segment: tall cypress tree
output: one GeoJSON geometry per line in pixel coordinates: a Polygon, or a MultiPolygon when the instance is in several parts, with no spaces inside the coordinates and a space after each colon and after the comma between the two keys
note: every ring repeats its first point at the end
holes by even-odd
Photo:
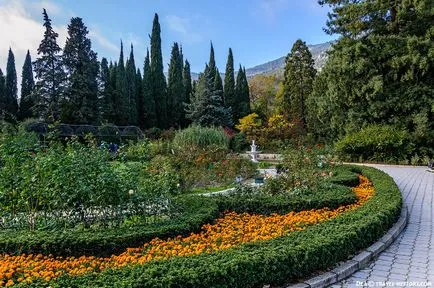
{"type": "Polygon", "coordinates": [[[43,9],[45,33],[44,31],[44,37],[39,46],[37,51],[39,56],[33,64],[36,78],[35,89],[35,102],[36,110],[40,117],[44,118],[48,121],[54,121],[59,119],[60,113],[60,102],[64,94],[65,82],[66,76],[63,67],[62,59],[60,54],[61,50],[56,41],[58,34],[54,32],[50,20],[45,9],[43,9]]]}
{"type": "Polygon", "coordinates": [[[300,121],[302,128],[306,128],[307,111],[306,110],[306,101],[312,92],[313,86],[313,82],[315,77],[316,71],[314,67],[314,61],[306,43],[299,39],[294,44],[291,51],[286,58],[285,70],[284,70],[283,93],[283,99],[284,109],[289,112],[292,119],[300,121]]]}
{"type": "Polygon", "coordinates": [[[209,76],[212,80],[213,82],[215,81],[216,73],[217,73],[216,68],[217,70],[215,59],[215,55],[213,45],[211,42],[210,52],[210,56],[209,60],[208,67],[210,71],[209,76]]]}
{"type": "Polygon", "coordinates": [[[21,120],[34,117],[34,113],[33,113],[32,109],[35,104],[32,95],[33,90],[35,85],[33,75],[32,63],[30,54],[28,49],[22,70],[22,74],[21,93],[19,110],[18,115],[18,119],[21,120]]]}
{"type": "Polygon", "coordinates": [[[191,96],[193,91],[191,75],[190,65],[188,61],[186,59],[185,64],[183,70],[183,81],[185,96],[184,94],[183,107],[182,127],[187,127],[190,121],[187,118],[185,114],[185,105],[190,103],[191,96]]]}
{"type": "Polygon", "coordinates": [[[149,49],[146,55],[144,64],[142,90],[143,88],[143,115],[140,115],[143,124],[143,128],[148,128],[157,127],[158,123],[155,100],[153,96],[152,73],[150,64],[150,60],[149,49]]]}
{"type": "Polygon", "coordinates": [[[6,80],[2,70],[0,68],[0,113],[4,114],[3,113],[3,112],[5,109],[6,100],[5,91],[5,80],[6,80]]]}
{"type": "Polygon", "coordinates": [[[185,94],[184,89],[183,80],[183,76],[181,54],[178,44],[175,42],[172,48],[171,56],[171,60],[169,66],[167,97],[168,97],[167,106],[168,114],[169,126],[174,127],[178,127],[181,125],[181,121],[183,114],[183,103],[185,94]]]}
{"type": "Polygon", "coordinates": [[[128,125],[137,125],[137,105],[136,100],[137,96],[136,85],[136,71],[134,55],[133,49],[133,45],[131,43],[131,48],[130,55],[127,61],[126,68],[126,76],[127,92],[127,96],[126,101],[127,99],[128,119],[128,125]]]}
{"type": "Polygon", "coordinates": [[[73,17],[68,27],[68,36],[65,46],[63,56],[63,62],[67,72],[67,82],[66,95],[62,110],[62,120],[67,123],[88,124],[96,124],[98,120],[98,82],[99,64],[97,58],[97,53],[92,50],[91,44],[91,40],[87,37],[88,31],[81,18],[77,17],[73,17]]]}
{"type": "Polygon", "coordinates": [[[235,85],[234,66],[232,50],[230,47],[227,61],[226,66],[224,84],[224,102],[227,107],[233,107],[235,103],[235,85]]]}
{"type": "Polygon", "coordinates": [[[118,71],[117,62],[114,62],[114,64],[110,63],[109,68],[109,81],[107,87],[108,91],[106,93],[108,98],[107,100],[109,104],[107,112],[107,122],[109,123],[113,123],[113,124],[117,122],[119,112],[116,105],[118,104],[119,100],[119,94],[116,88],[117,80],[117,73],[118,71]]]}
{"type": "MultiPolygon", "coordinates": [[[[103,57],[100,64],[99,83],[99,95],[98,99],[99,121],[101,123],[105,123],[109,120],[111,112],[113,108],[112,98],[110,92],[110,70],[109,65],[107,59],[103,57]]],[[[111,66],[112,68],[112,63],[111,66]]]]}
{"type": "Polygon", "coordinates": [[[250,114],[250,99],[248,83],[245,71],[240,65],[237,76],[237,79],[235,89],[235,101],[232,112],[234,117],[234,121],[237,122],[241,118],[249,114],[250,114]]]}
{"type": "Polygon", "coordinates": [[[121,48],[120,53],[119,60],[117,64],[116,79],[115,102],[116,114],[116,118],[115,123],[118,125],[128,125],[129,116],[128,113],[129,112],[128,105],[128,91],[127,86],[126,71],[125,67],[123,49],[123,44],[121,40],[121,48]]]}
{"type": "Polygon", "coordinates": [[[143,127],[143,117],[140,116],[144,114],[144,112],[143,107],[144,109],[143,89],[143,79],[139,68],[138,67],[135,75],[136,77],[136,114],[137,124],[135,124],[140,126],[138,127],[143,127]]]}
{"type": "Polygon", "coordinates": [[[152,31],[151,38],[151,80],[152,94],[154,98],[156,109],[157,120],[157,124],[160,128],[164,128],[168,127],[167,110],[167,90],[166,81],[163,70],[163,63],[161,47],[161,31],[159,21],[158,14],[155,14],[152,31]]]}
{"type": "Polygon", "coordinates": [[[14,119],[18,111],[17,94],[18,91],[17,86],[17,77],[15,63],[15,58],[13,53],[11,49],[9,49],[6,72],[6,79],[5,94],[6,98],[5,109],[6,117],[10,119],[10,118],[14,119]]]}

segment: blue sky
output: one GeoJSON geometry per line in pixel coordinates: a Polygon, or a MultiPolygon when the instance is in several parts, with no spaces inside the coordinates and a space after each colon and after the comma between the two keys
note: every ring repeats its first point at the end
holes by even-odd
{"type": "Polygon", "coordinates": [[[296,39],[301,38],[309,44],[321,43],[337,38],[325,34],[322,29],[326,24],[328,8],[317,5],[317,0],[241,0],[234,1],[176,0],[73,0],[42,1],[28,0],[0,0],[0,35],[7,40],[0,43],[0,66],[4,71],[8,47],[11,46],[15,53],[17,68],[20,72],[26,49],[30,49],[33,58],[36,57],[36,51],[43,34],[41,9],[45,6],[56,30],[60,34],[59,41],[63,48],[66,35],[66,27],[71,17],[76,16],[82,17],[89,30],[94,50],[101,56],[114,60],[118,60],[120,38],[124,43],[125,53],[128,57],[130,43],[134,43],[136,65],[142,69],[145,52],[148,46],[154,12],[159,14],[162,31],[163,58],[166,71],[172,43],[176,41],[182,45],[185,57],[188,58],[194,72],[200,72],[208,59],[210,41],[214,43],[217,65],[223,73],[227,57],[228,48],[232,46],[236,66],[240,63],[247,68],[287,55],[296,39]]]}

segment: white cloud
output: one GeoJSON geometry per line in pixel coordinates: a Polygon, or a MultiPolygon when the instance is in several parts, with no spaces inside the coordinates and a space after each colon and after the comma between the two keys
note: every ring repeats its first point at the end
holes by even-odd
{"type": "MultiPolygon", "coordinates": [[[[72,12],[63,10],[60,6],[48,1],[44,1],[36,3],[23,0],[16,0],[4,1],[0,0],[0,34],[3,38],[0,42],[0,67],[5,74],[7,58],[7,54],[10,47],[14,53],[18,79],[18,87],[20,90],[21,78],[21,71],[27,51],[29,49],[33,62],[37,56],[37,50],[44,34],[42,8],[46,8],[49,16],[52,20],[52,15],[71,15],[72,12]]],[[[89,37],[104,49],[110,52],[119,52],[119,47],[103,36],[97,26],[93,26],[89,33],[89,37]]],[[[60,47],[64,47],[67,36],[67,24],[57,25],[52,21],[54,31],[59,34],[57,41],[60,47]]]]}
{"type": "Polygon", "coordinates": [[[182,42],[190,44],[194,44],[202,41],[203,37],[197,33],[193,32],[192,25],[192,24],[189,18],[185,18],[174,15],[169,15],[165,17],[165,21],[167,24],[169,29],[178,34],[182,37],[182,42]]]}

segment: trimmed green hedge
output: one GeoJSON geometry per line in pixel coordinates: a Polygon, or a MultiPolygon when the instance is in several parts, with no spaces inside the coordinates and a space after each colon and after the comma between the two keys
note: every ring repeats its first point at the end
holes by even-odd
{"type": "Polygon", "coordinates": [[[193,231],[199,231],[202,225],[210,222],[217,218],[219,214],[217,203],[204,198],[191,196],[177,199],[179,205],[184,208],[180,216],[175,218],[152,224],[146,224],[125,228],[109,228],[98,230],[72,230],[72,229],[60,231],[33,231],[35,232],[24,231],[8,230],[0,232],[0,253],[16,254],[25,253],[34,253],[51,254],[65,256],[79,256],[83,255],[106,256],[122,252],[129,247],[139,247],[145,242],[149,241],[157,237],[163,239],[180,235],[188,235],[193,231]]]}
{"type": "Polygon", "coordinates": [[[121,269],[107,270],[97,274],[88,274],[81,276],[71,276],[65,275],[48,283],[52,287],[207,287],[260,287],[265,284],[280,285],[290,280],[305,276],[316,270],[329,267],[340,261],[346,260],[349,256],[370,245],[383,235],[396,221],[399,215],[402,203],[400,192],[391,177],[382,172],[372,168],[364,167],[353,167],[352,169],[361,173],[366,176],[373,182],[376,192],[374,196],[360,208],[340,215],[330,220],[309,227],[303,231],[294,232],[282,237],[266,241],[260,241],[241,245],[230,249],[208,254],[186,257],[176,257],[163,261],[153,261],[142,265],[128,266],[121,269]]]}
{"type": "Polygon", "coordinates": [[[213,222],[221,212],[228,210],[240,213],[245,212],[249,213],[266,214],[277,213],[282,214],[292,211],[297,211],[315,209],[326,207],[334,208],[356,202],[356,197],[350,188],[334,184],[328,184],[320,190],[304,196],[296,195],[291,197],[258,195],[251,198],[245,196],[223,197],[202,197],[194,195],[186,195],[177,197],[178,205],[184,208],[178,217],[153,224],[144,224],[126,228],[112,228],[89,230],[78,230],[70,229],[59,231],[24,231],[8,230],[0,232],[0,253],[16,254],[25,253],[38,253],[65,256],[79,256],[83,255],[106,256],[123,252],[128,247],[140,247],[144,243],[155,238],[165,239],[179,235],[188,235],[192,232],[199,231],[203,224],[213,222]]]}
{"type": "Polygon", "coordinates": [[[357,199],[351,188],[331,183],[327,184],[323,184],[317,190],[307,194],[299,195],[290,195],[280,194],[271,196],[263,193],[257,193],[246,195],[235,193],[227,195],[220,195],[216,197],[218,202],[219,210],[222,211],[228,210],[240,213],[246,212],[251,213],[268,215],[272,213],[284,214],[293,211],[298,211],[315,209],[319,209],[325,207],[333,208],[354,203],[357,199]]]}
{"type": "Polygon", "coordinates": [[[356,186],[359,182],[358,175],[355,170],[350,169],[346,166],[337,166],[330,170],[333,174],[333,176],[326,181],[341,185],[352,187],[356,186]]]}

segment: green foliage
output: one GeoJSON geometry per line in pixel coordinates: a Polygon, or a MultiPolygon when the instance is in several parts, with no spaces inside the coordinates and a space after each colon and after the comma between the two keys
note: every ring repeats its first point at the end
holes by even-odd
{"type": "Polygon", "coordinates": [[[172,127],[179,127],[184,116],[184,108],[183,104],[185,101],[185,93],[183,79],[183,62],[181,52],[179,49],[178,43],[175,42],[172,48],[171,57],[168,74],[167,101],[167,110],[169,126],[172,127]]]}
{"type": "Polygon", "coordinates": [[[306,43],[299,39],[293,45],[290,53],[286,57],[284,74],[283,89],[283,107],[285,111],[290,111],[291,118],[296,121],[300,121],[303,128],[306,128],[307,111],[306,106],[307,99],[309,98],[312,91],[312,87],[316,72],[314,65],[314,61],[306,43]]]}
{"type": "Polygon", "coordinates": [[[51,231],[47,231],[39,230],[30,232],[26,231],[4,230],[0,230],[0,252],[9,254],[22,253],[42,253],[47,254],[80,256],[85,255],[108,256],[114,253],[120,253],[129,247],[139,247],[145,242],[149,241],[157,237],[161,239],[165,239],[179,235],[187,235],[194,231],[198,231],[203,224],[210,222],[218,216],[218,208],[216,203],[206,198],[183,196],[183,198],[175,199],[172,206],[177,207],[177,211],[172,217],[160,219],[159,221],[148,223],[145,218],[140,218],[139,222],[132,225],[126,225],[119,227],[104,227],[89,229],[58,229],[51,231]]]}
{"type": "Polygon", "coordinates": [[[296,280],[318,270],[323,270],[330,267],[367,247],[377,240],[396,220],[399,214],[402,202],[399,190],[392,178],[377,170],[365,167],[353,167],[355,171],[360,172],[372,180],[376,191],[374,197],[363,206],[332,219],[307,228],[303,231],[293,232],[287,235],[270,240],[244,244],[233,248],[213,253],[204,253],[199,255],[187,257],[176,257],[163,261],[155,261],[139,265],[128,266],[123,268],[106,270],[98,274],[93,273],[80,276],[63,276],[49,283],[51,287],[86,287],[90,286],[107,287],[127,287],[132,286],[155,287],[258,287],[267,284],[276,285],[282,285],[290,280],[296,280]]]}
{"type": "Polygon", "coordinates": [[[62,59],[60,54],[61,50],[56,41],[58,34],[54,32],[50,20],[45,9],[43,10],[45,31],[44,34],[44,38],[41,42],[38,48],[38,57],[34,63],[34,70],[36,79],[35,88],[35,110],[40,117],[50,122],[57,120],[59,120],[61,112],[60,105],[62,97],[64,96],[65,82],[66,76],[63,67],[62,59]]]}
{"type": "Polygon", "coordinates": [[[250,96],[249,87],[245,71],[240,65],[237,75],[236,83],[235,88],[235,97],[234,105],[232,108],[234,123],[237,123],[238,119],[245,117],[251,113],[250,106],[250,96]]]}
{"type": "Polygon", "coordinates": [[[136,69],[134,57],[133,46],[131,43],[131,49],[129,58],[127,59],[125,72],[126,76],[126,86],[127,94],[125,98],[127,110],[128,118],[128,122],[127,120],[128,125],[138,125],[137,96],[136,73],[136,69]]]}
{"type": "MultiPolygon", "coordinates": [[[[151,80],[150,85],[152,93],[152,96],[155,102],[155,110],[158,128],[168,128],[168,121],[167,114],[168,116],[167,105],[167,89],[166,80],[163,71],[163,64],[161,46],[161,39],[160,35],[161,31],[158,15],[155,14],[153,22],[153,26],[151,36],[150,70],[151,80]]],[[[153,127],[153,125],[148,127],[153,127]]]]}
{"type": "Polygon", "coordinates": [[[64,67],[66,68],[67,76],[65,98],[62,104],[62,111],[61,120],[65,123],[88,124],[96,124],[98,119],[98,86],[97,79],[99,71],[99,65],[96,52],[92,51],[91,42],[87,35],[89,32],[87,28],[80,17],[73,17],[68,27],[68,36],[62,57],[64,67]]]}
{"type": "Polygon", "coordinates": [[[235,97],[235,85],[234,66],[232,50],[233,49],[229,48],[228,57],[226,65],[225,75],[224,82],[224,103],[226,107],[231,107],[231,111],[235,111],[236,98],[235,97]]]}
{"type": "Polygon", "coordinates": [[[4,109],[2,112],[3,116],[5,116],[4,113],[6,113],[6,119],[10,121],[15,119],[18,110],[17,95],[18,91],[17,84],[17,76],[15,64],[15,57],[10,47],[8,55],[6,72],[5,93],[5,104],[4,109]]]}
{"type": "Polygon", "coordinates": [[[249,148],[249,144],[244,133],[241,132],[236,134],[230,139],[230,149],[235,152],[240,153],[240,152],[243,153],[249,148]]]}
{"type": "Polygon", "coordinates": [[[177,132],[173,141],[173,146],[181,152],[189,149],[193,147],[200,148],[205,148],[209,146],[214,146],[219,147],[224,149],[228,149],[230,140],[228,136],[222,128],[205,127],[193,125],[188,128],[181,130],[177,132]]]}
{"type": "Polygon", "coordinates": [[[35,105],[33,96],[31,94],[33,91],[35,83],[34,81],[31,57],[28,49],[22,71],[21,93],[18,117],[21,120],[34,117],[34,114],[32,110],[34,105],[35,105]]]}
{"type": "Polygon", "coordinates": [[[411,153],[411,146],[409,146],[408,132],[404,130],[400,130],[393,126],[383,125],[370,125],[357,132],[348,134],[336,143],[336,151],[346,159],[354,161],[364,160],[367,161],[394,162],[404,159],[411,153]]]}
{"type": "Polygon", "coordinates": [[[100,127],[99,126],[98,134],[99,140],[103,142],[110,143],[115,143],[120,144],[121,140],[121,133],[119,129],[115,125],[111,124],[107,124],[100,127]]]}
{"type": "Polygon", "coordinates": [[[192,96],[193,91],[191,75],[190,66],[189,62],[186,59],[185,64],[183,70],[183,82],[185,95],[184,98],[184,102],[182,106],[183,112],[183,116],[181,126],[183,127],[187,127],[190,122],[186,117],[185,112],[185,105],[190,103],[190,100],[192,96]]]}
{"type": "Polygon", "coordinates": [[[156,102],[154,98],[152,84],[152,73],[150,63],[149,49],[147,53],[145,58],[142,87],[143,91],[143,115],[139,115],[139,122],[143,124],[142,128],[152,128],[157,126],[156,102]]]}

